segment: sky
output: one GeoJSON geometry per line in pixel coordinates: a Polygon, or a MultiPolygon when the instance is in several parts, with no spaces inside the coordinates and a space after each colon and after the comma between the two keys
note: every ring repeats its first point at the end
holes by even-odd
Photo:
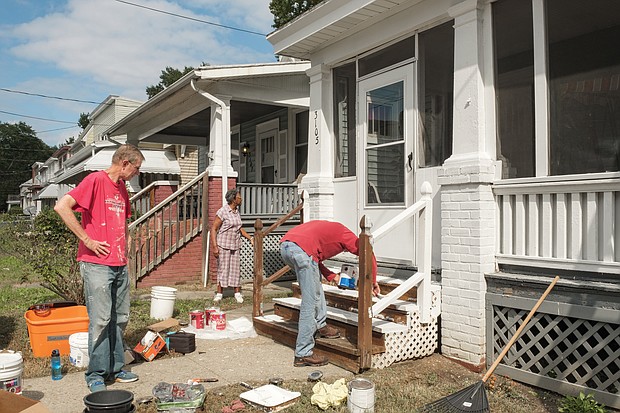
{"type": "Polygon", "coordinates": [[[161,71],[168,66],[181,69],[187,66],[198,67],[204,62],[212,65],[275,62],[273,48],[264,36],[272,31],[273,17],[268,8],[269,0],[2,0],[0,11],[0,122],[25,122],[37,132],[37,136],[50,146],[61,144],[71,137],[78,137],[81,130],[77,125],[80,113],[89,113],[110,95],[117,95],[146,102],[145,87],[159,83],[161,71]],[[154,9],[186,17],[178,17],[150,10],[154,9]],[[214,24],[240,29],[258,34],[224,28],[214,24]],[[51,96],[56,98],[39,97],[32,94],[51,96]]]}

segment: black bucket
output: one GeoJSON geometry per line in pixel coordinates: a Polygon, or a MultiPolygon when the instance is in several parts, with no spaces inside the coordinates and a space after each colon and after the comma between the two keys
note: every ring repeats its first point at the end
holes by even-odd
{"type": "Polygon", "coordinates": [[[135,406],[132,404],[134,397],[132,392],[124,390],[105,390],[100,392],[91,393],[84,397],[84,403],[86,407],[85,413],[131,413],[135,411],[135,406]]]}

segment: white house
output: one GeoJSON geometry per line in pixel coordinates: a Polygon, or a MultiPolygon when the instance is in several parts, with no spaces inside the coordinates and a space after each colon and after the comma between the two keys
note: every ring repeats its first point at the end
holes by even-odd
{"type": "MultiPolygon", "coordinates": [[[[555,274],[562,277],[529,328],[501,364],[497,372],[564,393],[592,392],[606,404],[620,408],[620,293],[620,89],[620,54],[616,43],[620,35],[620,5],[613,1],[545,0],[327,0],[267,36],[278,55],[310,60],[310,117],[307,173],[299,186],[309,193],[310,217],[339,220],[355,231],[361,216],[369,217],[377,228],[418,200],[423,182],[432,184],[434,204],[433,265],[442,288],[441,353],[475,366],[491,363],[515,330],[513,321],[527,312],[555,274]]],[[[416,266],[416,227],[411,219],[373,246],[380,261],[416,266]]]]}

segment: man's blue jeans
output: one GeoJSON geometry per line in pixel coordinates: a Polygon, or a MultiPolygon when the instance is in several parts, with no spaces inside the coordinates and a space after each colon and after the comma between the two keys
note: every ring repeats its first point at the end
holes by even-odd
{"type": "Polygon", "coordinates": [[[290,241],[286,241],[281,244],[281,254],[283,261],[295,271],[301,291],[301,305],[298,326],[298,332],[295,350],[295,357],[304,357],[312,355],[315,343],[314,336],[315,332],[326,325],[326,307],[325,298],[321,282],[321,276],[318,265],[313,259],[296,244],[290,241]]]}
{"type": "Polygon", "coordinates": [[[128,323],[130,307],[128,270],[126,266],[110,266],[80,262],[81,275],[84,282],[84,292],[89,319],[89,337],[88,341],[89,357],[88,369],[85,375],[87,383],[98,380],[113,379],[115,375],[121,371],[124,365],[124,350],[123,333],[128,323]]]}

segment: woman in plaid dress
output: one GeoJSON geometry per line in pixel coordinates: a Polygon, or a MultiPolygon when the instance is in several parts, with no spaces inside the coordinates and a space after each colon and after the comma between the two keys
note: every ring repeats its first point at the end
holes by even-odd
{"type": "Polygon", "coordinates": [[[235,292],[234,297],[238,303],[243,303],[243,297],[241,293],[240,277],[240,257],[241,241],[240,234],[252,242],[252,238],[242,227],[242,223],[238,208],[242,202],[242,198],[238,189],[234,188],[226,192],[225,199],[227,204],[218,210],[211,231],[211,241],[213,245],[213,252],[218,261],[217,278],[217,291],[214,298],[215,303],[221,301],[223,294],[223,288],[229,287],[233,287],[235,292]]]}

